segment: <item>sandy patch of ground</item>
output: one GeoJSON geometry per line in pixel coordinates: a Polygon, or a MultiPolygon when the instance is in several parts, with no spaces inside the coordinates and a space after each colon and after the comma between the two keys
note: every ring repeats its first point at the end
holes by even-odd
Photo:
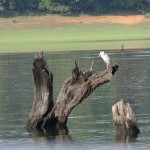
{"type": "Polygon", "coordinates": [[[142,15],[137,15],[119,16],[88,16],[70,17],[63,17],[48,15],[44,15],[46,16],[27,17],[23,18],[12,18],[0,19],[0,29],[14,29],[33,28],[48,28],[55,27],[53,28],[61,27],[62,24],[67,23],[115,23],[127,25],[134,25],[146,22],[150,22],[150,19],[146,18],[142,15]]]}
{"type": "Polygon", "coordinates": [[[57,21],[60,22],[75,22],[90,23],[116,23],[128,25],[132,25],[141,23],[146,21],[146,20],[148,21],[148,19],[145,18],[143,15],[132,15],[130,16],[87,16],[75,17],[65,18],[61,18],[57,21]]]}

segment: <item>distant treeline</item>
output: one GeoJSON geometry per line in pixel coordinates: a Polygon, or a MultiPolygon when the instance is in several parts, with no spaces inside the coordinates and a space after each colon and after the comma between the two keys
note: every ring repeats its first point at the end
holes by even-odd
{"type": "Polygon", "coordinates": [[[117,13],[128,12],[132,13],[142,12],[140,13],[149,12],[150,10],[150,0],[0,0],[0,15],[2,16],[17,15],[27,13],[41,13],[41,12],[54,14],[82,14],[80,13],[87,14],[100,14],[117,13]]]}

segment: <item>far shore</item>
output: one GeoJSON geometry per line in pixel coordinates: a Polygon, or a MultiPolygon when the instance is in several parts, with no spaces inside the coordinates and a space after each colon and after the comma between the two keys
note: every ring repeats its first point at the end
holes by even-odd
{"type": "Polygon", "coordinates": [[[134,50],[149,49],[150,47],[150,29],[149,31],[150,18],[147,18],[143,15],[132,15],[116,16],[112,15],[106,16],[90,16],[86,15],[75,17],[66,17],[54,15],[46,15],[42,16],[29,16],[10,18],[0,18],[0,53],[13,53],[30,52],[34,52],[42,50],[47,51],[70,51],[93,50],[120,50],[123,44],[125,50],[134,50]]]}

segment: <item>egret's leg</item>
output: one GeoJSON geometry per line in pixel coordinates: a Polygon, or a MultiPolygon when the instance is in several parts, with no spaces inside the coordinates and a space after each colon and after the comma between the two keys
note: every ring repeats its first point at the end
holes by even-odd
{"type": "Polygon", "coordinates": [[[109,64],[105,64],[107,65],[107,70],[109,66],[109,64]]]}

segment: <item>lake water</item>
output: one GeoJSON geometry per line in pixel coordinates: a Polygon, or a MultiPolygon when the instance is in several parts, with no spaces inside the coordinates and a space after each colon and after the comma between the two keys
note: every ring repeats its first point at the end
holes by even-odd
{"type": "MultiPolygon", "coordinates": [[[[33,53],[25,54],[0,54],[0,149],[5,150],[21,150],[37,150],[39,149],[48,150],[52,149],[57,150],[72,150],[76,149],[83,150],[123,150],[127,149],[132,150],[139,149],[146,150],[150,149],[150,51],[127,51],[123,52],[119,51],[114,52],[112,51],[108,51],[110,58],[111,56],[112,63],[116,63],[119,65],[119,69],[110,82],[98,88],[85,100],[72,111],[69,117],[67,125],[68,126],[69,134],[56,135],[36,133],[37,132],[30,133],[25,130],[24,126],[32,106],[34,95],[34,90],[32,72],[32,64],[34,57],[33,53]],[[138,138],[131,142],[127,140],[125,141],[116,139],[114,127],[112,121],[112,116],[111,107],[118,101],[122,99],[128,100],[136,115],[139,128],[141,132],[138,136],[138,138]]],[[[84,52],[69,52],[49,53],[45,53],[45,59],[54,76],[54,99],[56,100],[60,89],[62,86],[64,80],[71,76],[71,72],[74,65],[74,60],[77,59],[77,62],[81,70],[85,70],[90,67],[92,59],[95,59],[94,67],[94,71],[103,70],[107,67],[102,60],[97,58],[98,51],[90,51],[84,52]]]]}

